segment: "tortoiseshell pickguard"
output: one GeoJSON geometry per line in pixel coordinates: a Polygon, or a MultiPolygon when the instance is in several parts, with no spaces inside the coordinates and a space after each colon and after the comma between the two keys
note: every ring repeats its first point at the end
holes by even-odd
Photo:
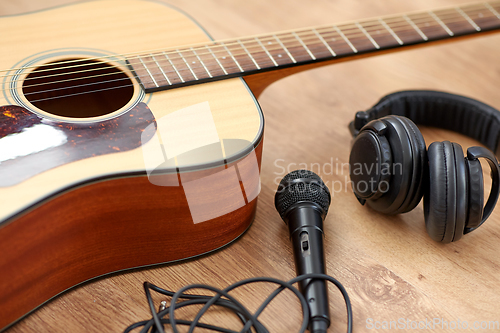
{"type": "MultiPolygon", "coordinates": [[[[9,150],[16,149],[16,140],[20,142],[22,136],[35,127],[42,128],[45,132],[54,133],[60,138],[64,138],[64,143],[41,150],[34,149],[30,154],[21,153],[6,160],[2,160],[2,154],[7,155],[6,150],[0,152],[0,187],[12,186],[50,169],[72,162],[92,157],[131,150],[142,145],[141,136],[143,132],[149,124],[156,123],[154,116],[145,103],[140,103],[129,111],[115,118],[99,122],[89,123],[69,123],[55,121],[40,117],[24,108],[12,105],[0,107],[0,147],[2,147],[2,140],[9,143],[9,150]]],[[[155,133],[153,132],[143,139],[149,140],[155,133]]],[[[35,140],[49,140],[41,135],[35,140]]],[[[31,144],[23,141],[24,149],[31,144]]],[[[32,142],[34,146],[39,142],[32,142]]]]}

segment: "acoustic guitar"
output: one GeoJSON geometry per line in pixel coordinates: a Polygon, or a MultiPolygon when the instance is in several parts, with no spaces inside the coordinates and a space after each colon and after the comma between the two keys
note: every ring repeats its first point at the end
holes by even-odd
{"type": "Polygon", "coordinates": [[[392,16],[336,25],[322,26],[228,40],[215,41],[189,17],[173,8],[153,1],[125,0],[85,2],[24,15],[0,18],[0,42],[5,51],[0,54],[0,75],[2,86],[0,99],[0,331],[58,294],[87,280],[121,270],[191,258],[217,249],[237,239],[250,226],[256,211],[265,119],[256,99],[270,82],[299,71],[347,60],[498,31],[500,27],[500,1],[495,1],[439,10],[392,16]]]}

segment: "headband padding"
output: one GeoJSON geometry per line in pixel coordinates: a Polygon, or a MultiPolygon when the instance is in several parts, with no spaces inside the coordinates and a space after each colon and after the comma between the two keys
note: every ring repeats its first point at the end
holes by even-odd
{"type": "Polygon", "coordinates": [[[494,152],[498,157],[500,148],[498,144],[500,137],[500,112],[491,106],[467,97],[436,91],[414,90],[412,91],[403,91],[390,94],[384,97],[374,106],[366,112],[366,122],[388,115],[397,115],[404,116],[410,119],[418,125],[431,126],[451,130],[468,136],[477,140],[494,152]]]}

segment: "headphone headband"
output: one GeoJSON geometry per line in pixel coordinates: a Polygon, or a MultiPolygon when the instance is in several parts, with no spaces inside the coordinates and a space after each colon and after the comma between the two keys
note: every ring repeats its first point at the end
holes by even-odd
{"type": "Polygon", "coordinates": [[[431,126],[454,131],[468,136],[477,140],[494,152],[496,156],[500,158],[500,111],[488,105],[468,97],[438,91],[418,90],[396,92],[385,96],[369,110],[357,112],[354,121],[349,124],[349,128],[353,137],[356,137],[360,129],[370,121],[389,115],[397,115],[407,117],[418,125],[431,126]]]}

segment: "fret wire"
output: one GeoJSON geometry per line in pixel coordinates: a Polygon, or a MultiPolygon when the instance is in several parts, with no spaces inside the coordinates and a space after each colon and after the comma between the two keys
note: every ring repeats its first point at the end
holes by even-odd
{"type": "MultiPolygon", "coordinates": [[[[366,37],[366,34],[362,33],[356,26],[356,30],[361,32],[357,33],[347,33],[343,34],[341,30],[339,34],[339,32],[330,31],[329,33],[335,33],[340,37],[342,37],[342,34],[347,38],[355,38],[362,37],[360,36],[366,37]]],[[[399,29],[401,30],[396,30],[400,32],[401,32],[413,30],[414,29],[399,29]]],[[[329,29],[326,27],[322,27],[324,28],[317,28],[320,29],[329,29]]],[[[373,32],[380,30],[381,29],[377,29],[372,31],[373,32]]],[[[354,30],[352,29],[347,29],[350,30],[354,30]]],[[[439,27],[441,26],[437,25],[435,26],[439,26],[439,27]]]]}
{"type": "Polygon", "coordinates": [[[294,64],[295,62],[296,64],[296,61],[293,56],[292,56],[288,50],[283,44],[279,38],[274,34],[273,35],[273,36],[277,41],[290,58],[294,64]]]}
{"type": "Polygon", "coordinates": [[[232,54],[226,46],[225,44],[222,44],[225,49],[231,57],[241,72],[245,72],[244,71],[240,65],[232,54]]]}
{"type": "Polygon", "coordinates": [[[166,75],[163,69],[157,61],[152,53],[150,54],[152,58],[163,75],[167,81],[169,85],[172,85],[171,81],[169,79],[166,75]]]}
{"type": "MultiPolygon", "coordinates": [[[[494,15],[495,13],[496,12],[492,12],[494,15]]],[[[491,6],[490,5],[490,7],[491,7],[491,6]]],[[[491,11],[491,10],[490,9],[490,11],[491,11]]],[[[496,16],[497,15],[495,15],[495,16],[496,16]]],[[[144,62],[144,61],[143,60],[143,62],[144,62]]],[[[175,66],[174,65],[174,67],[175,67],[175,66]]]]}
{"type": "MultiPolygon", "coordinates": [[[[351,36],[350,36],[351,38],[353,37],[351,36]]],[[[325,28],[324,27],[324,29],[325,29],[325,28]]]]}
{"type": "Polygon", "coordinates": [[[405,19],[414,29],[425,41],[428,41],[428,38],[408,16],[404,15],[403,16],[405,19]]]}
{"type": "MultiPolygon", "coordinates": [[[[350,34],[351,31],[355,31],[353,32],[358,36],[366,36],[363,32],[359,31],[358,22],[354,23],[348,23],[341,25],[338,26],[341,27],[345,34],[350,34]]],[[[372,29],[370,28],[380,25],[380,21],[364,21],[360,22],[362,23],[367,27],[364,27],[367,32],[374,32],[379,29],[378,28],[372,29]],[[375,24],[370,24],[373,23],[375,24]]],[[[430,23],[435,26],[439,26],[435,20],[430,20],[434,23],[430,23]]],[[[391,22],[388,23],[401,22],[399,23],[404,23],[404,21],[400,19],[400,20],[395,21],[391,22]]],[[[428,19],[423,21],[424,22],[415,21],[418,23],[429,23],[428,19]]],[[[404,26],[406,25],[405,24],[401,25],[395,28],[405,27],[404,26]]],[[[397,28],[396,31],[400,31],[397,28]]]]}
{"type": "Polygon", "coordinates": [[[488,3],[484,3],[484,6],[488,8],[499,20],[500,18],[500,14],[488,3]]]}
{"type": "MultiPolygon", "coordinates": [[[[324,27],[324,29],[325,29],[325,28],[324,27]]],[[[175,67],[175,66],[174,65],[174,67],[175,67]]]]}
{"type": "MultiPolygon", "coordinates": [[[[121,86],[120,86],[109,88],[91,91],[89,93],[97,91],[112,89],[128,86],[129,85],[123,85],[121,86]]],[[[126,80],[124,79],[120,79],[116,80],[108,80],[108,81],[93,83],[95,84],[99,84],[117,81],[120,80],[126,80]]],[[[56,89],[52,89],[46,90],[46,92],[58,90],[63,89],[68,89],[66,88],[58,88],[56,89]]],[[[85,85],[81,85],[71,86],[73,87],[77,87],[89,85],[90,84],[83,84],[85,85]]],[[[139,78],[143,77],[147,77],[147,75],[143,75],[145,76],[138,76],[139,78]]],[[[158,82],[165,81],[163,80],[159,80],[161,81],[156,81],[158,82]]],[[[188,70],[186,69],[179,69],[182,70],[188,70]]],[[[52,98],[47,98],[50,99],[52,98]]],[[[48,99],[43,99],[46,100],[48,99]]],[[[40,101],[42,100],[37,100],[40,101]]],[[[171,73],[173,73],[172,71],[171,73]]]]}
{"type": "MultiPolygon", "coordinates": [[[[230,66],[226,68],[229,70],[239,70],[237,66],[230,66]]],[[[321,54],[324,55],[325,55],[325,57],[330,55],[330,53],[326,51],[325,51],[321,54]]],[[[186,68],[184,69],[180,69],[177,71],[188,71],[188,69],[186,68]]],[[[142,76],[138,76],[139,78],[142,77],[149,77],[148,75],[144,75],[142,76]]],[[[174,73],[174,71],[167,71],[166,74],[170,73],[174,73]]],[[[156,82],[166,81],[164,80],[160,80],[156,82]]],[[[193,80],[189,80],[191,81],[195,81],[194,78],[193,80]]],[[[265,58],[267,59],[268,57],[266,56],[265,58]]],[[[172,84],[175,85],[175,84],[176,83],[172,84]]],[[[199,68],[201,68],[200,66],[199,68]]]]}
{"type": "MultiPolygon", "coordinates": [[[[414,28],[416,27],[417,29],[414,30],[417,30],[418,33],[418,30],[421,30],[417,28],[419,27],[417,27],[415,26],[414,28]]],[[[352,38],[356,36],[348,36],[352,38]]],[[[412,23],[413,22],[411,21],[407,23],[411,23],[410,22],[412,23]]],[[[413,28],[414,23],[412,26],[413,28]]],[[[322,28],[325,29],[327,28],[322,28]]],[[[422,34],[421,36],[423,37],[422,34]]],[[[425,34],[424,35],[425,37],[425,34]]]]}
{"type": "MultiPolygon", "coordinates": [[[[211,55],[215,57],[213,58],[217,61],[218,60],[216,56],[213,55],[213,54],[211,55]]],[[[174,65],[173,67],[177,72],[178,74],[179,72],[180,71],[176,69],[174,65]]],[[[222,66],[218,63],[220,67],[224,70],[225,70],[223,66],[222,66]]],[[[211,50],[209,47],[208,49],[211,51],[211,50]]],[[[271,56],[270,60],[272,58],[271,56]]],[[[182,68],[181,70],[183,70],[182,68]]],[[[227,74],[227,71],[226,72],[227,74]]]]}
{"type": "Polygon", "coordinates": [[[324,39],[318,32],[314,27],[313,30],[313,31],[316,35],[322,42],[332,55],[332,56],[336,57],[336,53],[335,53],[324,39]]]}
{"type": "MultiPolygon", "coordinates": [[[[266,60],[268,58],[266,55],[266,60]]],[[[319,41],[318,40],[318,42],[319,42],[319,41]]],[[[182,69],[181,68],[181,70],[182,70],[182,69]]]]}
{"type": "Polygon", "coordinates": [[[308,53],[313,60],[316,60],[316,58],[309,49],[300,38],[295,32],[292,32],[292,33],[295,37],[308,53]]]}
{"type": "MultiPolygon", "coordinates": [[[[352,25],[355,26],[354,22],[349,24],[345,24],[343,29],[346,30],[352,30],[356,28],[347,28],[348,25],[352,25]]],[[[396,18],[392,18],[392,22],[403,22],[404,21],[399,18],[401,17],[394,17],[396,18]]],[[[422,20],[425,22],[429,23],[429,20],[425,18],[422,17],[420,20],[422,20]]],[[[371,20],[367,21],[363,21],[363,23],[368,23],[375,22],[374,20],[371,20]]],[[[462,16],[460,16],[456,15],[455,14],[453,18],[457,18],[462,16]]],[[[327,27],[320,27],[316,29],[324,29],[327,27]]],[[[450,12],[447,12],[449,16],[450,15],[454,15],[450,12]]],[[[419,22],[419,20],[414,20],[417,22],[421,23],[423,22],[419,22]]],[[[474,9],[478,11],[481,9],[474,9]]],[[[386,21],[389,22],[389,19],[386,21]]],[[[435,20],[431,21],[434,22],[435,20]]],[[[297,31],[297,32],[301,33],[298,31],[297,31]]]]}
{"type": "Polygon", "coordinates": [[[454,36],[454,34],[435,14],[431,11],[427,12],[443,27],[450,36],[454,36]]]}
{"type": "Polygon", "coordinates": [[[359,52],[357,50],[347,38],[341,30],[336,26],[334,26],[334,27],[339,35],[343,38],[346,43],[350,46],[354,53],[355,53],[359,52]]]}
{"type": "Polygon", "coordinates": [[[360,29],[371,42],[375,47],[376,49],[380,49],[380,47],[376,42],[367,32],[358,22],[355,22],[356,26],[360,29]]]}
{"type": "Polygon", "coordinates": [[[156,87],[160,87],[159,86],[149,70],[148,67],[147,67],[142,59],[143,58],[139,58],[139,60],[143,66],[146,70],[153,82],[156,86],[156,87]]]}
{"type": "Polygon", "coordinates": [[[214,58],[225,74],[226,75],[228,74],[226,70],[222,65],[211,49],[209,46],[206,46],[210,52],[211,54],[214,58]]]}
{"type": "Polygon", "coordinates": [[[195,80],[198,80],[198,78],[194,72],[191,67],[182,54],[177,48],[176,50],[181,57],[184,62],[185,63],[192,74],[194,76],[195,80]]]}
{"type": "MultiPolygon", "coordinates": [[[[345,38],[354,38],[362,36],[365,36],[366,38],[366,35],[362,33],[356,34],[348,34],[350,35],[345,34],[341,31],[337,31],[337,36],[338,34],[341,38],[343,34],[345,38]]],[[[415,29],[418,33],[418,27],[415,26],[414,28],[412,24],[409,25],[411,25],[413,29],[406,29],[396,30],[399,31],[412,31],[415,29]],[[417,28],[416,30],[415,27],[417,28]]],[[[440,29],[443,28],[439,25],[437,24],[433,26],[435,27],[439,27],[440,29]]],[[[319,28],[322,29],[327,29],[327,27],[322,27],[324,28],[319,28]]],[[[412,21],[409,18],[407,19],[411,21],[410,22],[406,21],[409,23],[412,21]]],[[[356,27],[356,31],[360,29],[356,27]]],[[[334,33],[334,31],[331,31],[331,33],[334,33]]],[[[377,30],[373,30],[375,31],[379,30],[378,28],[377,30]]]]}
{"type": "MultiPolygon", "coordinates": [[[[117,80],[108,80],[110,81],[100,82],[101,83],[116,81],[117,80]]],[[[322,52],[328,55],[330,53],[326,52],[322,52]]],[[[180,69],[180,71],[185,70],[189,70],[187,69],[180,69]]],[[[159,82],[164,81],[166,80],[158,80],[160,81],[156,81],[159,82]]],[[[146,75],[144,76],[140,76],[138,77],[143,77],[148,76],[146,75]]],[[[174,73],[172,70],[170,73],[174,73]]],[[[82,85],[78,85],[75,87],[77,87],[82,85]]],[[[118,87],[115,87],[111,89],[117,88],[118,87]]],[[[232,66],[231,68],[233,68],[232,66]]],[[[236,68],[235,66],[234,68],[236,68]]],[[[62,89],[61,87],[60,89],[62,89]]],[[[52,90],[54,90],[53,88],[52,90]]]]}
{"type": "Polygon", "coordinates": [[[176,73],[179,77],[183,84],[185,81],[173,63],[165,52],[163,52],[164,56],[166,57],[170,64],[173,68],[176,73]]]}
{"type": "MultiPolygon", "coordinates": [[[[359,29],[356,25],[355,23],[350,23],[342,25],[342,28],[344,31],[349,30],[355,30],[359,29]],[[352,26],[353,27],[348,27],[348,26],[352,26]]],[[[454,19],[459,18],[461,19],[457,21],[453,21],[445,20],[449,23],[459,22],[464,18],[460,15],[455,14],[454,16],[449,19],[454,19]]],[[[424,18],[422,18],[418,20],[414,20],[414,22],[421,23],[430,23],[428,19],[424,18]]],[[[398,19],[394,18],[392,22],[403,22],[403,20],[402,20],[398,17],[398,19]]],[[[369,21],[363,21],[362,23],[366,23],[376,22],[372,20],[371,20],[369,21]]],[[[434,22],[439,23],[434,19],[431,21],[434,22]]],[[[369,30],[372,32],[378,30],[376,29],[374,30],[369,30]]],[[[441,26],[442,27],[443,26],[439,24],[439,26],[441,26]]],[[[394,31],[398,31],[400,30],[396,30],[394,31]]],[[[479,9],[476,10],[479,11],[479,9]]],[[[407,15],[402,15],[405,16],[407,15]]],[[[318,28],[321,29],[323,28],[318,28]]]]}
{"type": "MultiPolygon", "coordinates": [[[[216,56],[215,58],[214,56],[215,60],[217,60],[216,56]]],[[[175,66],[172,67],[175,69],[175,66]]],[[[223,68],[222,65],[221,68],[223,68]]],[[[178,73],[177,71],[178,75],[180,74],[178,73]]],[[[183,70],[182,68],[181,70],[183,70]]],[[[210,49],[210,51],[211,51],[211,50],[210,49]]]]}
{"type": "MultiPolygon", "coordinates": [[[[418,20],[409,21],[409,19],[405,14],[403,17],[406,21],[406,22],[411,24],[413,28],[417,25],[413,22],[424,23],[429,23],[428,20],[421,21],[423,20],[417,21],[418,20]]],[[[359,28],[355,26],[355,24],[348,24],[341,26],[344,31],[348,30],[352,31],[353,30],[358,30],[359,28]],[[348,27],[350,25],[352,26],[352,28],[348,27]]],[[[457,15],[453,17],[453,19],[460,18],[460,20],[449,21],[449,20],[445,21],[448,23],[460,22],[463,18],[461,15],[457,15]]],[[[401,25],[393,29],[393,31],[404,31],[408,29],[396,29],[399,27],[404,27],[404,25],[401,25]]],[[[359,36],[360,35],[353,36],[353,35],[346,32],[346,36],[348,33],[350,38],[351,38],[359,36]]],[[[395,22],[404,22],[403,20],[399,20],[397,21],[392,21],[395,22]]],[[[443,25],[439,24],[434,25],[437,27],[438,26],[443,27],[441,26],[443,25]]],[[[438,23],[434,18],[432,22],[438,23]]],[[[378,30],[376,29],[374,30],[369,30],[372,32],[378,30]]],[[[320,29],[325,29],[324,27],[322,28],[317,28],[320,29]]],[[[414,29],[418,31],[419,29],[414,29]]],[[[367,21],[370,22],[372,21],[367,21]]]]}
{"type": "Polygon", "coordinates": [[[257,42],[262,48],[271,60],[272,60],[273,63],[277,68],[278,64],[272,56],[267,49],[256,36],[255,38],[254,38],[257,42]]]}
{"type": "MultiPolygon", "coordinates": [[[[268,59],[268,56],[266,55],[265,59],[268,59]]],[[[185,70],[187,69],[180,69],[180,71],[185,70]]],[[[318,39],[318,45],[320,45],[319,42],[320,42],[318,39]]],[[[326,52],[322,52],[327,54],[329,53],[326,52]]],[[[259,52],[263,54],[265,53],[261,52],[259,52]]],[[[316,37],[315,38],[316,40],[316,37]]]]}
{"type": "MultiPolygon", "coordinates": [[[[498,17],[496,18],[500,18],[499,16],[494,13],[498,13],[493,9],[493,11],[490,10],[490,12],[491,12],[496,16],[498,17]]],[[[144,65],[144,62],[141,58],[140,60],[144,65]]],[[[154,57],[153,60],[155,60],[154,57]]],[[[147,67],[144,68],[147,69],[147,67]]],[[[150,75],[151,77],[151,72],[150,75]]],[[[175,66],[174,67],[175,69],[175,66]]]]}
{"type": "MultiPolygon", "coordinates": [[[[445,13],[444,13],[440,15],[444,18],[441,20],[447,20],[462,17],[453,13],[456,13],[450,9],[445,13]],[[452,17],[447,17],[450,16],[452,17]]],[[[398,22],[402,22],[401,17],[407,15],[401,15],[403,16],[390,17],[385,21],[389,23],[398,22]]],[[[413,20],[417,23],[430,23],[430,21],[425,17],[420,17],[413,20]]],[[[366,25],[367,23],[376,22],[375,20],[371,19],[367,20],[369,21],[359,21],[362,23],[366,25]]],[[[350,30],[355,29],[355,23],[347,23],[343,25],[343,27],[347,27],[349,25],[353,25],[353,29],[349,28],[350,30]]],[[[417,13],[411,15],[415,16],[419,15],[420,16],[429,14],[428,12],[426,13],[417,13]]],[[[477,8],[470,11],[481,11],[481,9],[477,8]]],[[[372,25],[368,25],[369,28],[372,25]]],[[[466,9],[469,11],[469,9],[465,8],[466,9]]],[[[343,29],[346,30],[346,28],[343,29]]]]}
{"type": "MultiPolygon", "coordinates": [[[[477,10],[479,10],[478,8],[477,10]]],[[[490,7],[491,7],[491,6],[490,5],[490,7]]]]}
{"type": "MultiPolygon", "coordinates": [[[[326,57],[330,55],[330,53],[329,52],[325,50],[326,51],[322,52],[322,56],[324,55],[326,57]]],[[[266,55],[265,57],[254,57],[257,59],[268,59],[270,58],[266,55]]],[[[181,71],[185,71],[188,70],[187,68],[185,69],[178,69],[179,73],[181,71]]],[[[263,55],[265,53],[263,52],[259,52],[263,55]]],[[[200,67],[191,67],[194,68],[202,68],[200,67]]],[[[317,43],[317,45],[322,45],[318,43],[317,43]]],[[[233,68],[237,68],[235,67],[230,67],[233,68]]],[[[271,63],[270,61],[269,63],[271,63]]]]}
{"type": "Polygon", "coordinates": [[[473,26],[476,31],[481,31],[480,27],[464,12],[463,11],[461,8],[457,7],[455,9],[473,26]]]}
{"type": "Polygon", "coordinates": [[[403,45],[403,43],[402,41],[390,27],[386,24],[382,18],[379,18],[379,21],[386,29],[396,40],[400,45],[403,45]]]}
{"type": "Polygon", "coordinates": [[[190,48],[193,53],[197,58],[202,65],[205,70],[211,79],[213,77],[209,70],[208,69],[205,65],[201,58],[200,58],[195,50],[192,47],[190,48]]]}
{"type": "MultiPolygon", "coordinates": [[[[483,4],[479,4],[464,6],[464,8],[468,11],[478,11],[482,10],[477,6],[486,6],[496,17],[500,19],[500,14],[493,8],[487,3],[481,3],[483,4]]],[[[143,51],[139,52],[134,52],[126,54],[122,54],[121,56],[129,56],[136,55],[136,57],[140,57],[139,53],[143,54],[143,51]]],[[[106,56],[102,57],[98,57],[90,59],[86,59],[89,60],[100,60],[109,58],[112,56],[106,56]]],[[[80,60],[73,60],[69,61],[65,61],[64,63],[70,63],[77,62],[80,60]]],[[[390,17],[386,20],[398,20],[398,17],[390,17]]],[[[165,51],[158,50],[151,50],[159,53],[156,54],[162,54],[160,53],[165,51]]],[[[7,72],[14,70],[16,70],[11,68],[12,69],[4,70],[0,70],[0,71],[7,72]]],[[[24,68],[25,67],[19,69],[33,68],[33,66],[32,66],[24,68]]],[[[492,3],[498,4],[498,0],[492,3]]],[[[414,15],[421,15],[421,13],[417,13],[414,15]]],[[[193,44],[196,45],[200,45],[198,44],[193,44]]]]}
{"type": "MultiPolygon", "coordinates": [[[[393,17],[395,18],[390,18],[387,20],[397,20],[395,21],[399,20],[399,17],[393,17]]],[[[468,8],[472,8],[475,6],[468,6],[470,7],[466,7],[468,8]]],[[[417,13],[416,15],[422,15],[421,13],[417,13]]],[[[453,15],[449,12],[448,13],[449,15],[453,15]]],[[[426,21],[428,21],[424,18],[421,18],[426,21]]],[[[478,9],[473,9],[476,10],[480,10],[478,9]]],[[[476,6],[478,6],[477,4],[476,6]]]]}
{"type": "Polygon", "coordinates": [[[262,69],[260,67],[254,59],[253,57],[241,41],[238,38],[238,43],[242,46],[244,50],[248,55],[254,64],[257,68],[258,70],[262,69]]]}

